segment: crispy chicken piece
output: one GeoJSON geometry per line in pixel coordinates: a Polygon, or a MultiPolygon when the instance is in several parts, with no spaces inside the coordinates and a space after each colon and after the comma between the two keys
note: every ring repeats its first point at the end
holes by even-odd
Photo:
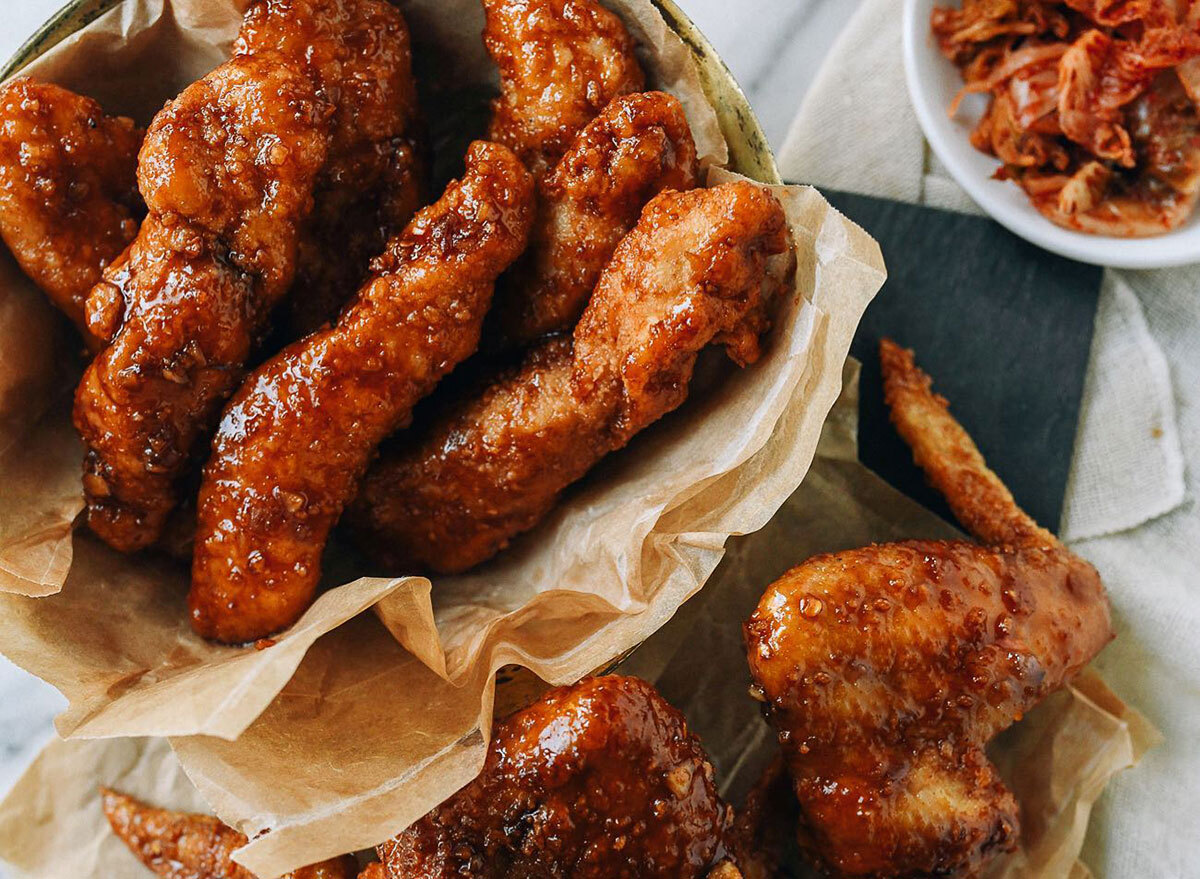
{"type": "Polygon", "coordinates": [[[351,180],[377,150],[388,149],[405,113],[386,109],[385,104],[403,105],[407,66],[407,47],[361,53],[379,41],[402,40],[403,24],[384,0],[332,0],[309,3],[260,1],[249,10],[239,54],[182,93],[155,117],[140,158],[138,180],[150,213],[128,255],[92,293],[88,306],[91,329],[114,342],[88,369],[76,395],[75,421],[87,447],[84,483],[90,527],[108,544],[127,552],[158,540],[196,453],[201,452],[222,405],[240,382],[247,358],[271,310],[291,286],[318,184],[328,198],[354,195],[351,180]],[[350,111],[363,120],[361,137],[344,117],[350,111]]]}
{"type": "Polygon", "coordinates": [[[374,265],[375,274],[333,328],[323,330],[284,350],[252,375],[228,407],[216,436],[201,490],[190,605],[194,627],[204,636],[226,642],[243,642],[270,635],[295,621],[311,601],[319,579],[321,557],[328,534],[350,500],[380,441],[409,420],[413,406],[447,373],[476,350],[496,279],[526,247],[534,209],[533,179],[510,149],[478,141],[469,149],[465,177],[451,184],[438,202],[422,211],[374,265]]]}
{"type": "Polygon", "coordinates": [[[139,164],[139,181],[150,212],[129,254],[94,292],[88,309],[94,318],[96,299],[105,298],[104,312],[125,311],[124,321],[111,343],[89,366],[76,393],[75,422],[87,448],[84,481],[89,527],[114,548],[130,552],[155,542],[177,500],[177,484],[225,399],[236,388],[255,336],[272,304],[282,296],[294,274],[296,240],[311,201],[313,183],[326,158],[327,112],[308,79],[280,56],[238,56],[188,88],[155,117],[139,164]]]}
{"type": "Polygon", "coordinates": [[[308,71],[322,96],[334,107],[328,161],[316,185],[313,213],[300,242],[294,291],[285,304],[288,340],[305,336],[331,320],[368,277],[370,260],[381,253],[388,239],[403,229],[420,205],[422,168],[413,139],[418,110],[408,27],[399,10],[381,0],[268,0],[249,8],[234,49],[236,55],[276,50],[308,71]]]}
{"type": "Polygon", "coordinates": [[[136,161],[143,133],[129,118],[107,116],[96,101],[51,84],[19,77],[0,89],[0,234],[23,270],[79,328],[93,351],[101,344],[88,331],[84,306],[89,291],[101,278],[102,271],[123,252],[134,238],[143,206],[136,185],[136,161]]]}
{"type": "Polygon", "coordinates": [[[619,245],[571,339],[554,339],[533,350],[522,365],[436,423],[426,439],[394,448],[369,472],[353,514],[363,548],[399,571],[420,567],[443,573],[464,571],[494,556],[516,535],[534,526],[554,505],[560,493],[609,452],[624,446],[635,434],[684,402],[698,352],[710,343],[724,344],[733,360],[744,365],[756,361],[774,283],[767,270],[768,257],[785,251],[789,237],[782,208],[770,193],[749,183],[734,183],[707,190],[661,194],[647,206],[636,228],[619,245]]]}
{"type": "MultiPolygon", "coordinates": [[[[254,875],[233,861],[233,852],[247,844],[247,837],[210,816],[167,811],[151,807],[129,796],[102,788],[102,808],[114,832],[149,869],[165,879],[255,879],[254,875]]],[[[280,879],[350,879],[356,875],[356,862],[351,856],[343,856],[290,872],[280,879]]]]}
{"type": "Polygon", "coordinates": [[[482,0],[486,16],[483,42],[501,72],[501,95],[494,103],[489,138],[512,148],[539,180],[549,174],[569,149],[579,132],[617,96],[643,90],[645,77],[634,54],[633,41],[618,17],[594,0],[482,0]]]}
{"type": "Polygon", "coordinates": [[[585,127],[553,172],[539,184],[539,210],[529,251],[503,280],[493,312],[504,341],[522,346],[549,333],[570,329],[580,316],[602,272],[622,238],[632,229],[645,205],[655,194],[666,189],[685,191],[697,186],[696,149],[684,111],[677,99],[659,91],[619,97],[585,127]]]}
{"type": "Polygon", "coordinates": [[[1018,806],[984,753],[985,744],[1086,665],[1113,638],[1108,604],[1098,573],[1022,512],[912,359],[912,354],[885,340],[881,347],[886,395],[895,424],[934,485],[945,495],[956,515],[987,547],[968,542],[909,541],[814,557],[770,585],[746,629],[750,667],[778,730],[801,809],[800,842],[832,876],[973,876],[994,856],[1015,847],[1019,825],[1018,806]]]}
{"type": "Polygon", "coordinates": [[[473,782],[378,850],[390,879],[488,879],[504,877],[636,878],[740,877],[727,847],[734,816],[715,788],[713,770],[697,738],[688,731],[685,720],[649,684],[636,678],[611,676],[590,679],[547,693],[540,701],[496,724],[483,773],[473,782]]]}

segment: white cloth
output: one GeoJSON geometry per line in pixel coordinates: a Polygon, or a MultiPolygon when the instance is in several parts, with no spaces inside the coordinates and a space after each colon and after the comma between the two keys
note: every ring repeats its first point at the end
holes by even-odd
{"type": "MultiPolygon", "coordinates": [[[[1060,534],[1101,570],[1112,598],[1119,637],[1096,662],[1112,686],[1160,727],[1167,739],[1136,770],[1117,776],[1094,813],[1083,858],[1102,877],[1200,877],[1200,810],[1194,805],[1200,786],[1200,510],[1196,502],[1200,455],[1200,265],[1154,272],[1106,271],[1102,290],[1078,436],[1060,534]]],[[[779,160],[785,179],[967,212],[979,211],[932,155],[911,109],[903,76],[899,0],[866,0],[831,51],[795,121],[779,160]]]]}

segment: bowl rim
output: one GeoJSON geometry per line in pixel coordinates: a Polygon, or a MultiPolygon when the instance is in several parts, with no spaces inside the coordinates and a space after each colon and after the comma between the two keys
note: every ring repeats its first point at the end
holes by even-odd
{"type": "Polygon", "coordinates": [[[950,130],[946,107],[934,105],[928,81],[922,74],[922,53],[937,52],[930,35],[928,12],[936,0],[905,0],[902,18],[902,42],[905,78],[910,100],[927,143],[957,183],[982,210],[1011,232],[1041,248],[1081,262],[1118,269],[1151,269],[1176,267],[1200,262],[1200,209],[1184,227],[1157,236],[1142,238],[1124,238],[1094,235],[1057,226],[1043,216],[1026,199],[1019,207],[996,198],[987,186],[992,180],[979,176],[977,168],[970,167],[966,155],[978,152],[955,131],[950,130]]]}

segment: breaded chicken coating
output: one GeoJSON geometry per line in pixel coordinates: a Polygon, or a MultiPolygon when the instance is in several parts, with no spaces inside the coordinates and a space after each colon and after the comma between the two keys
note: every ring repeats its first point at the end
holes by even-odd
{"type": "Polygon", "coordinates": [[[512,148],[539,180],[551,172],[587,123],[597,116],[615,97],[644,89],[644,75],[634,53],[633,41],[620,19],[594,0],[483,0],[486,19],[484,45],[501,72],[501,95],[494,103],[489,138],[512,148]]]}
{"type": "Polygon", "coordinates": [[[92,295],[115,300],[125,316],[110,346],[90,365],[76,393],[75,421],[87,448],[84,483],[91,529],[117,549],[134,550],[154,542],[176,501],[176,484],[223,402],[236,387],[256,333],[271,305],[285,293],[294,273],[297,234],[311,204],[313,183],[326,158],[328,108],[315,96],[310,80],[277,55],[236,57],[184,91],[157,116],[148,133],[139,166],[139,180],[150,212],[129,254],[92,295]]]}
{"type": "Polygon", "coordinates": [[[636,678],[611,676],[590,679],[554,691],[496,725],[484,770],[476,780],[378,850],[388,879],[501,879],[505,877],[573,877],[577,879],[662,879],[740,878],[728,847],[734,815],[716,791],[713,769],[699,741],[688,730],[684,718],[647,683],[636,678]]]}
{"type": "Polygon", "coordinates": [[[744,365],[756,361],[776,280],[768,272],[768,258],[790,246],[783,208],[769,191],[742,181],[707,190],[661,194],[648,205],[634,230],[619,245],[571,339],[554,339],[533,350],[521,367],[449,412],[418,442],[401,439],[369,472],[354,510],[353,523],[364,549],[396,571],[462,572],[494,556],[515,536],[535,526],[554,505],[560,493],[606,455],[685,400],[698,353],[710,343],[723,344],[734,361],[744,365]]]}
{"type": "Polygon", "coordinates": [[[290,340],[306,335],[332,319],[368,277],[370,260],[382,253],[386,240],[402,230],[420,206],[423,169],[414,140],[418,108],[408,28],[400,11],[384,0],[267,0],[249,8],[234,49],[235,55],[277,50],[311,75],[320,96],[334,107],[328,159],[315,188],[313,213],[300,240],[294,289],[284,305],[285,332],[290,340]]]}
{"type": "Polygon", "coordinates": [[[1113,638],[1108,603],[1098,574],[1018,508],[907,352],[886,341],[882,345],[886,395],[898,429],[956,514],[988,547],[968,542],[907,541],[811,558],[770,586],[746,628],[749,663],[779,735],[801,810],[800,842],[827,873],[839,877],[974,876],[997,854],[1014,848],[1019,832],[1019,808],[984,752],[985,745],[1085,666],[1113,638]]]}
{"type": "Polygon", "coordinates": [[[99,313],[125,313],[112,342],[89,366],[76,392],[75,422],[86,447],[84,484],[90,528],[114,548],[130,552],[155,542],[177,500],[177,485],[228,396],[240,382],[250,349],[271,307],[286,292],[294,274],[297,237],[311,205],[313,184],[326,159],[328,106],[317,98],[309,78],[275,54],[236,57],[188,88],[157,115],[148,132],[139,165],[139,183],[150,211],[126,259],[93,292],[89,308],[95,330],[99,313]]]}
{"type": "Polygon", "coordinates": [[[496,279],[526,247],[534,210],[533,179],[513,153],[500,145],[477,141],[469,150],[464,178],[451,184],[438,202],[422,211],[374,265],[374,275],[335,325],[289,347],[256,371],[233,399],[219,426],[201,490],[190,605],[194,627],[204,636],[226,642],[244,642],[269,635],[294,622],[310,603],[318,582],[325,541],[383,439],[410,419],[412,407],[447,373],[476,350],[496,279]]]}
{"type": "Polygon", "coordinates": [[[18,77],[0,89],[0,234],[23,270],[79,328],[94,351],[101,343],[89,333],[84,308],[89,291],[136,236],[139,218],[144,210],[136,184],[136,160],[144,132],[128,118],[108,116],[96,101],[51,84],[18,77]]]}

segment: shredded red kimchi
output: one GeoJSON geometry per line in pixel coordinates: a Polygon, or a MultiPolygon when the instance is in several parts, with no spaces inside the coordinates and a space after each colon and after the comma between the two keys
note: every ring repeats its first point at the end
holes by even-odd
{"type": "Polygon", "coordinates": [[[973,146],[1003,162],[996,176],[1020,184],[1040,213],[1063,227],[1096,234],[1132,237],[1159,235],[1187,221],[1200,197],[1200,0],[963,0],[960,8],[936,7],[931,22],[939,48],[961,71],[965,85],[949,111],[954,116],[966,94],[987,94],[988,106],[971,136],[973,146]]]}

